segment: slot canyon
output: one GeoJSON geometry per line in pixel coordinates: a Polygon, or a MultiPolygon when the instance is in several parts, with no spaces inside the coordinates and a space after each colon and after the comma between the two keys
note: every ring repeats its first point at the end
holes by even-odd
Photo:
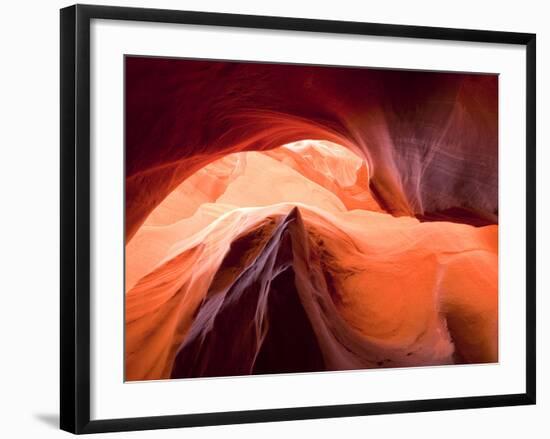
{"type": "Polygon", "coordinates": [[[485,363],[498,362],[498,76],[487,74],[472,74],[126,56],[125,61],[125,378],[129,381],[485,363]]]}

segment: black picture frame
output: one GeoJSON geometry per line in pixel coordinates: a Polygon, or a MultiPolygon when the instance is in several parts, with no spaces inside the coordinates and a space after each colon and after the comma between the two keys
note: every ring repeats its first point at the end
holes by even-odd
{"type": "Polygon", "coordinates": [[[60,10],[60,59],[61,203],[61,249],[60,396],[60,428],[75,434],[152,429],[337,417],[535,404],[536,399],[535,266],[536,249],[535,222],[536,72],[536,34],[352,22],[167,10],[103,6],[75,5],[60,10]],[[341,405],[144,417],[120,419],[90,420],[90,147],[90,23],[91,19],[124,20],[249,28],[428,39],[522,45],[526,47],[526,161],[527,165],[526,244],[526,392],[515,394],[341,405]]]}

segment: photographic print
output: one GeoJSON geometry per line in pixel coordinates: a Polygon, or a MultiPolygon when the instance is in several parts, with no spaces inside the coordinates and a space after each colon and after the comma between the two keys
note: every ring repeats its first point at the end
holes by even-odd
{"type": "Polygon", "coordinates": [[[498,74],[394,70],[358,67],[126,56],[125,61],[125,380],[131,381],[432,366],[498,363],[498,74]]]}

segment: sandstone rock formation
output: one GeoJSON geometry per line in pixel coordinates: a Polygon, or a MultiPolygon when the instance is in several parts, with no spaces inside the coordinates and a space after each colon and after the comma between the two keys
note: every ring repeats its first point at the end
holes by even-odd
{"type": "Polygon", "coordinates": [[[396,367],[494,362],[498,360],[498,307],[497,82],[494,76],[178,60],[127,57],[126,229],[126,380],[139,380],[396,367]]]}

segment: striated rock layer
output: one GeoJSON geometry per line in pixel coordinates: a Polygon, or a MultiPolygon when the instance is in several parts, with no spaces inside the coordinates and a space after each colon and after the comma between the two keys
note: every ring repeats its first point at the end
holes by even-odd
{"type": "Polygon", "coordinates": [[[125,360],[126,380],[144,380],[477,363],[498,362],[498,263],[497,80],[495,76],[126,57],[126,225],[125,360]]]}
{"type": "Polygon", "coordinates": [[[325,139],[351,149],[370,166],[371,190],[386,210],[394,215],[414,215],[429,219],[443,210],[446,218],[470,218],[483,220],[483,224],[496,224],[498,208],[498,75],[491,75],[349,68],[138,57],[125,57],[126,157],[126,233],[130,240],[155,207],[184,180],[209,163],[228,154],[241,151],[266,151],[289,143],[307,139],[325,139]]]}

